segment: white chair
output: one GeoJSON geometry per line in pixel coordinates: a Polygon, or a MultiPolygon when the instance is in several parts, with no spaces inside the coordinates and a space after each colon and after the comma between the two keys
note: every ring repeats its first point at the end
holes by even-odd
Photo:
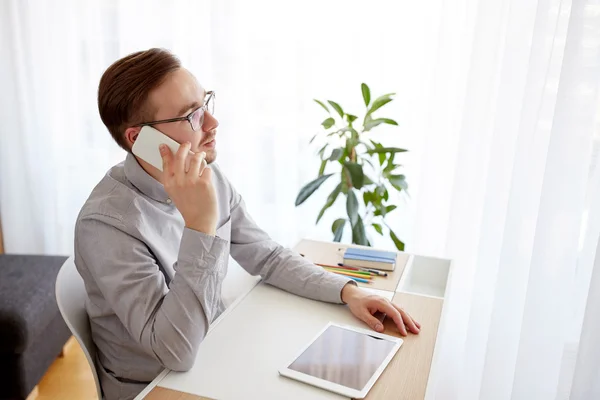
{"type": "Polygon", "coordinates": [[[73,257],[69,257],[62,266],[57,276],[55,292],[58,307],[62,316],[73,335],[80,345],[86,357],[92,371],[98,395],[98,399],[102,399],[101,390],[97,372],[94,361],[95,357],[95,348],[92,340],[89,319],[85,307],[87,296],[83,280],[76,269],[74,262],[73,257]]]}

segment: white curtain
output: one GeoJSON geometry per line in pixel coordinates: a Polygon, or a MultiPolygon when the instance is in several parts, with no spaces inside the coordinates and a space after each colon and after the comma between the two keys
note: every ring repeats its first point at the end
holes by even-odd
{"type": "MultiPolygon", "coordinates": [[[[0,196],[7,252],[71,252],[72,228],[78,211],[91,190],[109,168],[124,158],[124,153],[114,143],[99,118],[96,102],[97,86],[103,71],[116,59],[137,50],[153,47],[170,48],[207,88],[217,91],[216,114],[221,123],[218,135],[218,161],[244,197],[254,218],[274,237],[286,245],[294,245],[301,236],[331,239],[331,223],[346,212],[341,199],[315,228],[316,217],[334,181],[324,184],[320,198],[315,195],[298,209],[293,204],[300,188],[318,175],[317,145],[307,145],[326,115],[312,99],[332,99],[358,114],[363,109],[360,85],[363,81],[372,86],[373,95],[395,92],[400,94],[385,115],[400,120],[401,128],[381,127],[375,138],[391,145],[412,147],[418,136],[413,127],[414,120],[408,107],[415,95],[420,96],[421,82],[413,80],[425,61],[424,40],[411,38],[412,31],[423,29],[412,15],[426,15],[422,5],[393,6],[397,14],[388,12],[390,2],[375,2],[368,8],[341,2],[223,1],[131,1],[97,0],[19,1],[5,0],[0,3],[1,120],[0,196]]],[[[398,196],[398,202],[407,203],[390,222],[400,236],[407,240],[411,225],[403,220],[411,204],[398,196]]],[[[396,158],[409,167],[417,154],[396,158]]],[[[382,246],[391,246],[391,241],[375,237],[382,246]]]]}
{"type": "Polygon", "coordinates": [[[433,398],[456,399],[600,399],[598,359],[591,360],[589,354],[598,355],[600,345],[591,339],[579,348],[579,337],[598,337],[600,330],[592,299],[598,299],[597,284],[589,286],[599,234],[597,215],[600,207],[597,154],[600,68],[600,3],[593,1],[518,0],[514,1],[472,1],[443,3],[438,54],[428,92],[420,173],[417,192],[413,249],[422,253],[449,256],[456,264],[449,291],[448,312],[434,375],[433,398]]]}
{"type": "MultiPolygon", "coordinates": [[[[411,149],[402,159],[412,196],[397,198],[400,211],[389,221],[411,252],[453,258],[454,265],[429,393],[434,399],[600,399],[599,337],[600,263],[597,248],[600,232],[600,165],[597,154],[600,131],[598,91],[600,80],[600,2],[596,0],[550,0],[316,1],[288,2],[272,0],[166,1],[5,1],[0,2],[0,208],[7,252],[71,253],[73,222],[88,193],[108,168],[124,157],[100,122],[95,101],[98,80],[109,63],[133,51],[156,46],[172,49],[207,88],[217,90],[216,114],[220,121],[218,161],[245,198],[254,217],[273,237],[288,246],[307,236],[329,240],[331,222],[345,210],[340,201],[316,228],[313,223],[327,192],[296,209],[293,205],[298,189],[317,174],[318,162],[308,141],[324,117],[311,98],[336,100],[346,108],[361,111],[360,82],[367,82],[375,93],[398,92],[386,115],[399,121],[400,127],[383,129],[377,138],[387,144],[411,149]]],[[[390,246],[390,242],[374,237],[377,245],[390,246]]]]}

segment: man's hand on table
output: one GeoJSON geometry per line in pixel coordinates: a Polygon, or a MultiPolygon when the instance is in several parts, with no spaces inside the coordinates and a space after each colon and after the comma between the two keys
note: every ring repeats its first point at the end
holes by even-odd
{"type": "Polygon", "coordinates": [[[341,298],[343,302],[347,304],[352,314],[364,322],[377,332],[383,332],[384,328],[382,324],[373,314],[380,312],[384,313],[393,320],[399,331],[402,336],[407,336],[407,327],[410,332],[417,334],[419,333],[421,325],[416,321],[404,310],[383,297],[371,294],[363,290],[351,283],[344,285],[341,294],[341,298]]]}

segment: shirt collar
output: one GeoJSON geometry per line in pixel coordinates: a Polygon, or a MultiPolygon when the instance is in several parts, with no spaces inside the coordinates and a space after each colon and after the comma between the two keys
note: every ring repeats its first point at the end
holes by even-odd
{"type": "Polygon", "coordinates": [[[133,154],[129,153],[126,158],[124,166],[124,170],[126,178],[141,192],[145,195],[157,201],[170,204],[170,200],[168,195],[165,190],[163,185],[147,173],[140,165],[133,154]]]}

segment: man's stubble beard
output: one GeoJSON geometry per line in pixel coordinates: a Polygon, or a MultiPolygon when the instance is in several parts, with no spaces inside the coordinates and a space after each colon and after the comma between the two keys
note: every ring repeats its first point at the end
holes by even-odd
{"type": "Polygon", "coordinates": [[[216,161],[217,153],[216,149],[214,149],[209,152],[206,152],[206,155],[205,159],[208,165],[209,165],[215,162],[216,161]]]}

